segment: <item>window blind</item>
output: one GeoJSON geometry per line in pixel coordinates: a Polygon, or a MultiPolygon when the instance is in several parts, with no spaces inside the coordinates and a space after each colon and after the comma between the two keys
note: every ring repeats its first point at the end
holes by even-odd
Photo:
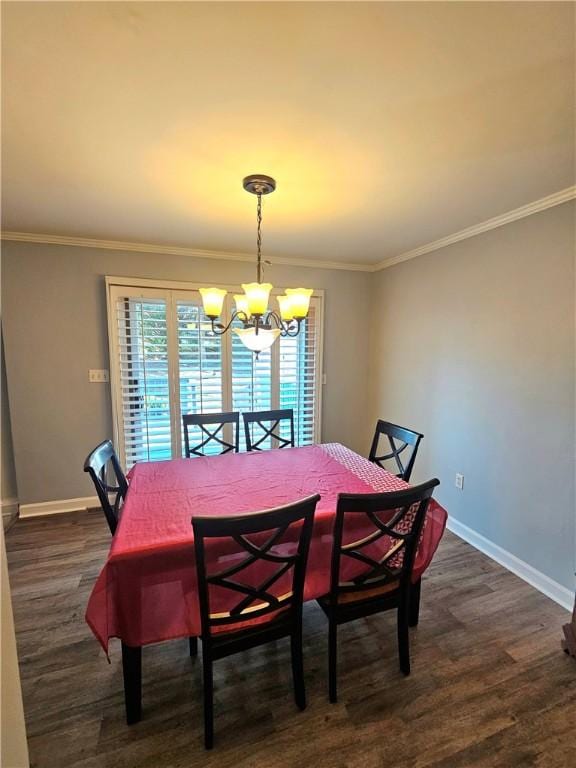
{"type": "MultiPolygon", "coordinates": [[[[305,445],[314,442],[314,433],[317,396],[319,385],[316,362],[318,341],[316,317],[317,309],[315,302],[311,302],[309,315],[302,323],[300,334],[295,337],[282,337],[279,341],[279,400],[278,407],[282,409],[287,408],[293,409],[295,422],[295,439],[297,445],[305,445]]],[[[282,437],[289,437],[289,429],[286,424],[281,431],[282,437]]]]}
{"type": "MultiPolygon", "coordinates": [[[[232,383],[232,410],[242,413],[253,411],[270,410],[272,406],[272,354],[271,349],[261,352],[257,359],[254,353],[248,350],[236,334],[232,333],[231,343],[232,351],[231,367],[232,383]]],[[[242,417],[241,418],[240,450],[246,450],[245,435],[242,417]]],[[[263,448],[270,448],[269,440],[261,444],[263,448]]],[[[241,326],[240,321],[235,321],[235,325],[241,326]]]]}
{"type": "MultiPolygon", "coordinates": [[[[186,414],[222,412],[223,406],[222,338],[210,334],[210,323],[204,317],[200,300],[178,300],[176,304],[178,331],[179,406],[181,415],[186,414]]],[[[202,442],[201,431],[198,427],[190,427],[189,432],[193,445],[202,442]]],[[[217,453],[219,448],[218,444],[211,443],[206,448],[206,454],[217,453]]],[[[184,436],[181,432],[181,454],[184,455],[184,436]]]]}
{"type": "Polygon", "coordinates": [[[117,351],[118,388],[121,402],[120,422],[122,427],[123,449],[126,464],[130,466],[137,461],[171,458],[172,452],[169,379],[168,372],[167,318],[166,300],[159,298],[142,298],[120,297],[116,303],[117,351]]]}

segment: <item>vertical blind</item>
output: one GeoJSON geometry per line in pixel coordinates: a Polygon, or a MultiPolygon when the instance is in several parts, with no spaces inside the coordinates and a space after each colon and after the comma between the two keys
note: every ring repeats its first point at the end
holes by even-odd
{"type": "MultiPolygon", "coordinates": [[[[316,304],[311,304],[309,315],[298,336],[293,338],[287,337],[281,338],[279,344],[279,408],[292,408],[295,416],[295,438],[297,444],[302,445],[314,442],[315,420],[315,393],[319,384],[316,365],[317,347],[319,343],[317,321],[316,323],[317,308],[316,304]]],[[[283,437],[288,437],[288,426],[283,437]]]]}
{"type": "MultiPolygon", "coordinates": [[[[178,332],[178,356],[179,414],[218,412],[224,410],[223,404],[222,345],[220,337],[209,336],[210,323],[204,318],[202,309],[198,300],[185,299],[176,301],[178,332]]],[[[198,427],[190,429],[192,443],[197,444],[203,441],[198,427]]],[[[184,454],[184,437],[182,432],[180,438],[180,455],[184,454]]],[[[206,453],[216,449],[217,445],[209,444],[206,453]]]]}
{"type": "MultiPolygon", "coordinates": [[[[322,299],[313,296],[309,313],[297,338],[282,337],[269,349],[256,356],[243,345],[238,336],[230,331],[223,336],[214,336],[203,313],[201,299],[197,290],[177,290],[129,287],[109,284],[110,340],[115,429],[120,455],[128,468],[138,461],[162,460],[183,455],[182,414],[235,410],[240,412],[292,407],[294,412],[296,445],[311,444],[319,439],[321,336],[322,299]]],[[[231,297],[227,297],[224,312],[227,317],[231,310],[231,297]]],[[[240,449],[245,450],[244,434],[241,428],[240,449]]],[[[218,452],[217,444],[210,449],[218,452]]]]}
{"type": "Polygon", "coordinates": [[[172,457],[172,447],[166,318],[167,305],[164,299],[123,297],[116,302],[118,380],[117,385],[121,408],[119,419],[122,423],[125,461],[130,465],[138,460],[165,459],[172,457]]]}
{"type": "MultiPolygon", "coordinates": [[[[257,359],[254,353],[247,349],[238,336],[233,333],[231,339],[232,410],[242,412],[265,410],[270,410],[273,406],[272,350],[268,349],[261,352],[257,359]]],[[[242,423],[240,438],[240,450],[246,450],[244,428],[242,423]]],[[[269,440],[262,443],[261,448],[270,447],[269,440]]],[[[235,321],[235,325],[242,327],[241,321],[235,321]]]]}

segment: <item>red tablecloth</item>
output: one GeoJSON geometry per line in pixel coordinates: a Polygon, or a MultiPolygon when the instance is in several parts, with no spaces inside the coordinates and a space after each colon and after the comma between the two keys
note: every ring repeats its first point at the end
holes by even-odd
{"type": "MultiPolygon", "coordinates": [[[[312,600],[328,592],[333,525],[338,494],[382,492],[404,488],[407,484],[341,445],[334,443],[296,448],[136,464],[130,474],[130,486],[108,557],[94,587],[87,606],[86,621],[106,651],[110,637],[117,637],[133,647],[174,638],[199,635],[200,625],[191,519],[193,515],[226,515],[265,509],[295,501],[315,493],[321,494],[316,512],[305,587],[305,600],[312,600]]],[[[444,532],[447,516],[444,509],[432,500],[415,561],[414,580],[418,579],[429,564],[444,532]]]]}

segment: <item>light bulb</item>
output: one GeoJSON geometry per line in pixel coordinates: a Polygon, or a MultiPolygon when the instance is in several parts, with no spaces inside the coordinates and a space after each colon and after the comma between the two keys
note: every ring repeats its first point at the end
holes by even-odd
{"type": "Polygon", "coordinates": [[[245,292],[248,304],[248,308],[251,314],[260,316],[266,313],[268,306],[269,294],[273,287],[270,283],[260,283],[254,282],[256,283],[242,284],[242,287],[245,292]]]}
{"type": "Polygon", "coordinates": [[[249,309],[247,296],[243,294],[235,294],[234,297],[237,312],[242,312],[246,316],[246,320],[250,318],[251,314],[249,309]]]}
{"type": "Polygon", "coordinates": [[[224,300],[227,293],[226,290],[213,287],[214,288],[200,288],[199,291],[202,297],[204,312],[210,318],[216,318],[221,314],[224,300]]]}
{"type": "Polygon", "coordinates": [[[299,319],[305,318],[309,310],[310,298],[313,292],[313,289],[299,288],[293,289],[286,289],[286,294],[290,299],[294,318],[299,319]]]}
{"type": "Polygon", "coordinates": [[[282,320],[286,322],[290,322],[294,317],[294,310],[292,304],[292,297],[285,295],[279,295],[277,298],[280,310],[280,315],[282,320]]]}

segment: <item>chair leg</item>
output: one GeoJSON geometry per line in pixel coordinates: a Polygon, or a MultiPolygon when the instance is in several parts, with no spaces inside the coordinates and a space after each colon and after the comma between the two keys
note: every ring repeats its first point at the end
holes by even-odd
{"type": "Polygon", "coordinates": [[[408,594],[403,594],[400,599],[400,603],[398,607],[397,622],[400,668],[402,673],[407,677],[410,673],[409,629],[409,613],[408,594]]]}
{"type": "Polygon", "coordinates": [[[330,702],[335,703],[337,702],[337,625],[335,621],[331,619],[329,621],[329,698],[330,702]]]}
{"type": "Polygon", "coordinates": [[[142,648],[129,646],[122,642],[121,646],[122,650],[122,661],[126,716],[127,724],[130,725],[139,722],[141,718],[142,673],[142,648]]]}
{"type": "Polygon", "coordinates": [[[418,625],[419,620],[419,616],[421,593],[421,578],[415,583],[410,585],[409,610],[409,620],[408,622],[410,627],[414,627],[418,625]]]}
{"type": "Polygon", "coordinates": [[[204,735],[205,747],[207,750],[213,747],[214,734],[213,717],[213,665],[209,650],[204,647],[202,656],[203,662],[203,691],[204,713],[204,735]]]}
{"type": "Polygon", "coordinates": [[[302,632],[301,628],[291,635],[291,649],[292,669],[295,700],[296,704],[300,710],[304,710],[306,706],[305,684],[304,680],[303,663],[302,638],[302,632]]]}
{"type": "Polygon", "coordinates": [[[198,638],[196,637],[189,637],[189,648],[190,656],[195,658],[198,654],[198,638]]]}

